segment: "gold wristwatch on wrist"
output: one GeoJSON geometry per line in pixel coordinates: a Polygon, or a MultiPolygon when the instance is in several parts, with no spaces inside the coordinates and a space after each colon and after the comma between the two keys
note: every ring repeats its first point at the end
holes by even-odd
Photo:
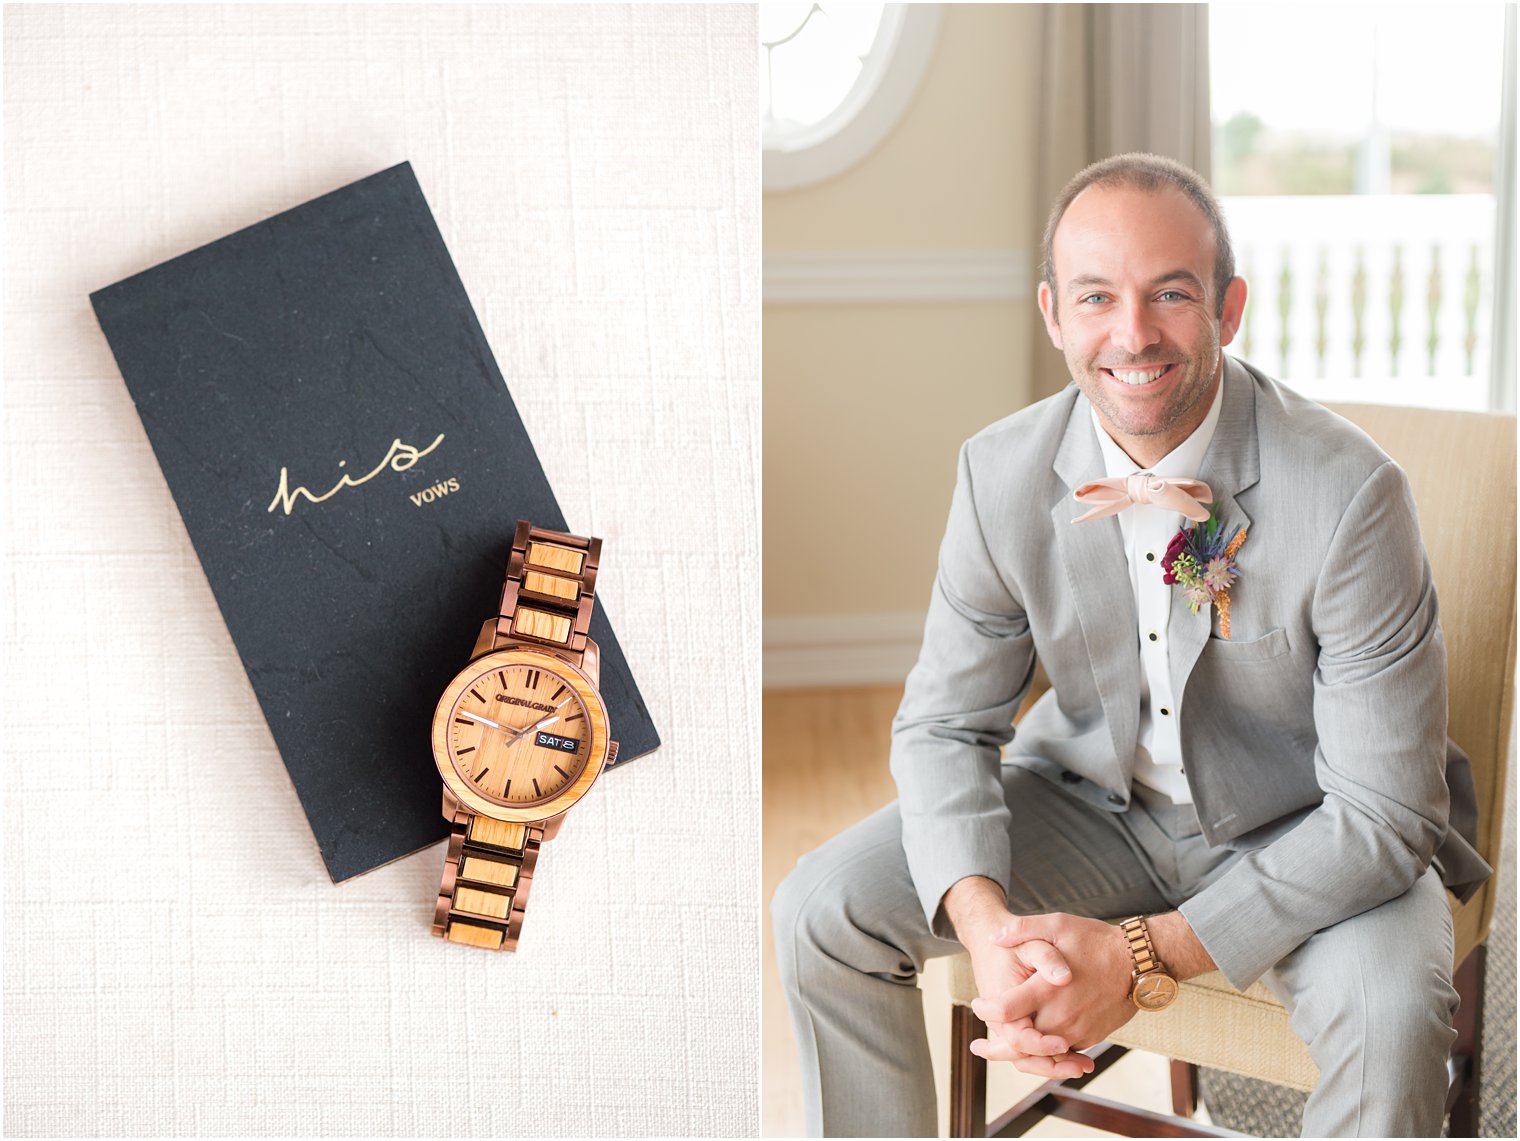
{"type": "Polygon", "coordinates": [[[432,929],[438,937],[492,950],[515,951],[541,845],[556,834],[567,810],[582,798],[605,767],[615,761],[618,744],[610,739],[606,708],[599,692],[599,650],[588,635],[602,541],[539,528],[518,521],[499,608],[482,626],[468,665],[453,678],[440,698],[432,723],[432,749],[443,783],[443,814],[452,827],[432,929]]]}
{"type": "Polygon", "coordinates": [[[1129,998],[1140,1011],[1159,1011],[1170,1005],[1178,995],[1179,985],[1176,979],[1169,974],[1155,952],[1144,917],[1136,916],[1124,921],[1121,927],[1132,957],[1133,971],[1129,998]]]}

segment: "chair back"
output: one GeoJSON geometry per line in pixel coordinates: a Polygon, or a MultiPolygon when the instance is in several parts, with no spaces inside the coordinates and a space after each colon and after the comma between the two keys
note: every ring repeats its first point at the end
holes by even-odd
{"type": "MultiPolygon", "coordinates": [[[[1498,870],[1516,665],[1516,420],[1514,416],[1385,406],[1333,404],[1327,406],[1361,428],[1406,472],[1412,486],[1423,540],[1431,563],[1448,657],[1449,735],[1470,758],[1477,796],[1477,849],[1498,870]]],[[[1496,898],[1494,876],[1483,886],[1477,938],[1486,939],[1496,898]]]]}

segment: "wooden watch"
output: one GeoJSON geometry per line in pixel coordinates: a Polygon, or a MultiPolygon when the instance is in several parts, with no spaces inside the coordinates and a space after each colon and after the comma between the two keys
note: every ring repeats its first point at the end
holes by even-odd
{"type": "Polygon", "coordinates": [[[443,783],[443,814],[452,826],[432,929],[435,936],[491,950],[515,951],[541,845],[554,837],[567,810],[581,799],[618,750],[609,736],[606,708],[599,692],[599,650],[588,634],[602,541],[535,527],[518,521],[499,608],[482,626],[468,665],[453,678],[439,700],[432,723],[432,749],[443,783]]]}
{"type": "Polygon", "coordinates": [[[1120,925],[1132,956],[1133,970],[1130,997],[1135,1006],[1142,1011],[1159,1011],[1170,1005],[1178,997],[1179,983],[1166,969],[1155,952],[1144,917],[1136,916],[1125,921],[1120,925]]]}

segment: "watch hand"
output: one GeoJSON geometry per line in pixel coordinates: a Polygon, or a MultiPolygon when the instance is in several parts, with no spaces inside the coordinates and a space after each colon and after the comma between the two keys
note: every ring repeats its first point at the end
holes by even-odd
{"type": "Polygon", "coordinates": [[[457,715],[510,734],[514,732],[512,727],[501,724],[468,711],[463,710],[459,710],[457,715]]]}
{"type": "Polygon", "coordinates": [[[520,740],[531,731],[553,723],[559,720],[558,716],[554,716],[534,722],[519,731],[514,732],[513,742],[520,740]]]}

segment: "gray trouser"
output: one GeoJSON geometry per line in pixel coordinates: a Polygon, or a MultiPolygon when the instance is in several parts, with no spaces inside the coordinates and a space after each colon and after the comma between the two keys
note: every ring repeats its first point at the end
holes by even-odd
{"type": "MultiPolygon", "coordinates": [[[[931,1060],[916,977],[928,959],[962,950],[931,932],[914,892],[903,851],[898,807],[893,803],[801,858],[771,901],[779,967],[799,1047],[809,1134],[817,1136],[935,1136],[937,1119],[931,1060]]],[[[1262,978],[1290,1012],[1292,1028],[1307,1045],[1322,1075],[1306,1106],[1303,1136],[1438,1136],[1441,1128],[1457,995],[1452,985],[1453,933],[1445,892],[1435,871],[1428,871],[1406,894],[1314,934],[1262,978]]],[[[1120,816],[1093,808],[1026,770],[1004,767],[1004,795],[1014,819],[1010,910],[1021,915],[1055,911],[1104,919],[1172,909],[1217,878],[1240,853],[1207,846],[1193,812],[1137,785],[1131,809],[1120,816]]]]}

